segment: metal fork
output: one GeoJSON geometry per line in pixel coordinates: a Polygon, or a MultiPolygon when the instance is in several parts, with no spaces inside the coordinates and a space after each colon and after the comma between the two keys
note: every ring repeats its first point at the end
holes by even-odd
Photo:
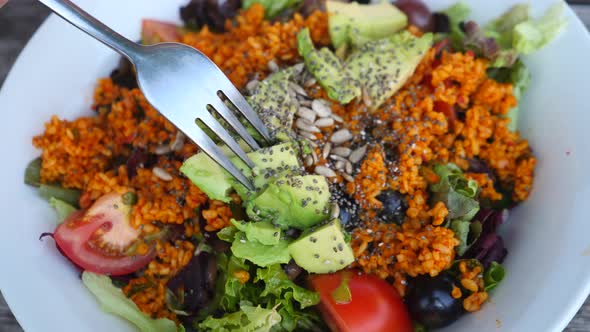
{"type": "Polygon", "coordinates": [[[203,123],[243,161],[250,167],[254,167],[252,162],[241,147],[211,113],[209,109],[214,109],[253,150],[260,147],[234,113],[227,107],[222,98],[227,99],[266,141],[270,140],[269,134],[263,123],[238,90],[212,61],[198,50],[180,43],[163,43],[150,46],[145,46],[132,42],[111,29],[68,0],[38,0],[62,18],[124,56],[132,62],[135,68],[139,87],[149,102],[153,106],[180,130],[191,139],[209,156],[247,188],[254,189],[250,181],[229,159],[205,132],[197,124],[197,120],[203,123]]]}

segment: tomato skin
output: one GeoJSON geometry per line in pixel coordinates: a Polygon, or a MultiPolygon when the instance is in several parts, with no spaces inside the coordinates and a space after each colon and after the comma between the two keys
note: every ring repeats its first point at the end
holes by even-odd
{"type": "Polygon", "coordinates": [[[147,45],[165,42],[176,42],[180,40],[181,36],[179,32],[179,27],[171,23],[147,19],[142,20],[142,42],[147,45]]]}
{"type": "Polygon", "coordinates": [[[54,239],[58,248],[68,259],[81,268],[95,273],[113,275],[124,275],[134,272],[148,264],[156,254],[155,249],[151,248],[145,255],[141,255],[127,256],[122,253],[119,255],[106,255],[90,245],[89,240],[101,229],[108,229],[119,228],[122,226],[117,226],[117,221],[110,220],[102,215],[94,215],[88,218],[88,211],[81,210],[76,212],[71,215],[61,224],[57,228],[54,234],[54,239]]]}
{"type": "Polygon", "coordinates": [[[413,332],[413,326],[407,310],[401,298],[393,287],[383,280],[373,275],[361,274],[355,271],[343,271],[333,274],[315,275],[310,278],[311,285],[321,296],[320,308],[325,319],[332,331],[353,332],[413,332]],[[336,303],[332,296],[332,292],[340,285],[344,273],[350,273],[349,287],[352,297],[351,302],[344,304],[336,303]]]}

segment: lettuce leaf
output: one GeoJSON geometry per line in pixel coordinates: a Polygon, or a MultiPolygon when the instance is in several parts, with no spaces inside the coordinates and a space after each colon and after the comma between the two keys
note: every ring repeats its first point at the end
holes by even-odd
{"type": "MultiPolygon", "coordinates": [[[[218,265],[220,273],[217,283],[215,299],[210,307],[200,313],[200,320],[207,319],[217,308],[230,313],[238,311],[245,304],[275,310],[280,314],[281,322],[273,327],[273,331],[322,330],[323,323],[317,312],[313,311],[309,307],[319,303],[319,295],[315,292],[306,289],[297,285],[287,277],[280,264],[271,265],[265,268],[256,268],[243,259],[221,253],[218,257],[218,265]],[[248,282],[242,284],[233,274],[240,270],[245,270],[252,276],[248,282]]],[[[217,328],[213,322],[217,322],[210,319],[207,324],[212,329],[217,328]]],[[[205,328],[197,323],[198,328],[205,328]]]]}
{"type": "MultiPolygon", "coordinates": [[[[527,67],[521,60],[517,60],[512,67],[493,68],[489,68],[487,73],[489,77],[501,83],[511,83],[513,86],[513,94],[519,103],[531,80],[531,74],[527,67]]],[[[513,107],[505,116],[510,119],[510,123],[508,125],[508,129],[512,131],[517,130],[518,126],[519,107],[517,103],[517,106],[513,107]]]]}
{"type": "Polygon", "coordinates": [[[492,37],[496,40],[501,47],[507,49],[512,47],[513,33],[515,26],[529,19],[529,14],[530,8],[529,4],[516,4],[496,19],[485,25],[484,30],[487,36],[492,37]]]}
{"type": "Polygon", "coordinates": [[[275,309],[266,309],[259,306],[242,305],[239,311],[233,313],[227,314],[220,318],[209,317],[199,324],[200,330],[222,332],[268,332],[270,329],[281,321],[281,317],[275,309]]]}
{"type": "Polygon", "coordinates": [[[440,178],[439,182],[431,185],[430,189],[433,194],[433,202],[443,201],[449,212],[448,219],[453,220],[457,219],[469,221],[473,218],[479,209],[479,202],[475,199],[478,189],[476,181],[466,179],[459,167],[451,163],[445,165],[439,164],[434,166],[433,170],[440,178]]]}
{"type": "Polygon", "coordinates": [[[231,247],[231,250],[234,255],[239,258],[246,259],[259,266],[263,267],[275,264],[283,263],[284,264],[288,263],[291,259],[288,247],[289,242],[286,240],[280,240],[278,244],[271,246],[262,244],[257,241],[248,240],[244,232],[237,232],[231,247]]]}
{"type": "Polygon", "coordinates": [[[497,262],[493,261],[488,268],[484,271],[484,287],[487,292],[495,288],[505,277],[506,272],[503,266],[497,262]]]}
{"type": "Polygon", "coordinates": [[[449,37],[451,44],[454,49],[462,49],[462,45],[465,35],[461,27],[461,23],[467,19],[471,11],[470,7],[466,4],[462,2],[458,2],[450,7],[442,11],[442,12],[448,16],[449,20],[449,26],[450,28],[449,37]]]}
{"type": "Polygon", "coordinates": [[[474,222],[457,219],[458,220],[452,220],[449,227],[454,233],[456,237],[460,241],[459,245],[455,249],[457,255],[462,256],[478,239],[482,232],[483,228],[481,223],[477,221],[474,222]]]}
{"type": "Polygon", "coordinates": [[[246,237],[249,241],[257,241],[262,244],[267,245],[275,245],[279,244],[281,235],[281,229],[273,225],[269,222],[255,222],[237,221],[232,218],[231,222],[237,229],[245,233],[246,237]]]}
{"type": "Polygon", "coordinates": [[[265,16],[270,19],[274,18],[282,13],[286,10],[291,9],[295,9],[301,4],[302,0],[244,0],[242,6],[243,9],[247,9],[251,6],[256,3],[260,4],[264,7],[265,11],[265,16]]]}
{"type": "Polygon", "coordinates": [[[180,332],[185,330],[182,325],[178,326],[171,320],[163,318],[157,319],[153,319],[146,314],[140,311],[134,302],[125,296],[121,290],[113,285],[111,279],[105,275],[101,275],[86,271],[82,273],[82,280],[84,284],[96,298],[101,305],[103,311],[119,316],[131,322],[142,332],[180,332]]]}
{"type": "Polygon", "coordinates": [[[540,19],[534,20],[529,20],[519,23],[514,27],[512,45],[514,49],[523,54],[529,54],[540,49],[556,37],[567,25],[567,21],[563,14],[565,6],[564,1],[559,1],[548,8],[544,15],[540,19]]]}
{"type": "Polygon", "coordinates": [[[58,226],[60,224],[68,218],[73,212],[77,211],[77,208],[61,200],[54,197],[50,197],[49,202],[50,206],[56,211],[58,218],[57,222],[58,226]]]}
{"type": "Polygon", "coordinates": [[[232,222],[235,226],[226,227],[218,232],[217,234],[220,239],[232,243],[231,250],[234,256],[238,258],[247,260],[259,266],[264,267],[275,264],[288,263],[291,259],[288,249],[289,241],[280,238],[280,232],[275,229],[273,225],[262,222],[255,222],[245,223],[232,220],[232,222]],[[273,243],[275,244],[269,245],[263,243],[273,243]]]}
{"type": "Polygon", "coordinates": [[[262,297],[271,295],[279,298],[283,296],[283,291],[292,293],[292,298],[300,304],[301,309],[318,304],[320,299],[319,294],[315,292],[296,285],[291,281],[283,270],[280,265],[276,264],[263,269],[257,269],[255,282],[262,281],[265,285],[264,289],[261,294],[262,297]]]}

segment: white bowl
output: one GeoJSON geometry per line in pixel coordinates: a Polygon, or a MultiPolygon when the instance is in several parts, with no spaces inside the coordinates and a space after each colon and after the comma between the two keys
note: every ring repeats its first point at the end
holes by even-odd
{"type": "MultiPolygon", "coordinates": [[[[590,71],[590,38],[585,28],[569,9],[569,25],[567,31],[542,51],[526,58],[526,62],[533,74],[533,81],[522,102],[521,132],[529,140],[538,159],[534,192],[529,201],[515,210],[503,231],[509,252],[505,265],[508,272],[506,280],[493,292],[490,302],[479,312],[464,317],[447,330],[461,331],[562,331],[590,291],[590,224],[587,210],[590,200],[590,108],[588,102],[590,71]]],[[[31,146],[31,137],[42,132],[44,123],[54,114],[70,119],[90,113],[93,88],[97,78],[108,75],[119,57],[105,47],[76,30],[55,16],[51,16],[34,35],[14,66],[0,93],[0,108],[6,117],[0,124],[4,165],[0,177],[0,203],[3,213],[0,234],[1,290],[19,322],[26,331],[135,331],[132,327],[122,320],[102,312],[94,299],[82,284],[76,271],[55,249],[52,241],[38,241],[40,233],[54,230],[55,215],[34,190],[23,184],[23,174],[26,164],[40,153],[31,146]]],[[[139,39],[140,20],[144,17],[178,21],[178,9],[186,0],[143,0],[107,1],[77,0],[79,5],[121,33],[133,39],[139,39]]],[[[518,1],[491,1],[469,1],[473,9],[473,18],[483,23],[518,1]]],[[[533,6],[537,14],[555,0],[535,0],[533,6]]],[[[432,7],[441,8],[455,2],[450,0],[430,1],[432,7]]]]}

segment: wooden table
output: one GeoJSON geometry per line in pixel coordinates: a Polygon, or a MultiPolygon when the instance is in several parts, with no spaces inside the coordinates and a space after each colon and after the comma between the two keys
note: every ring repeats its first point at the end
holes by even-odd
{"type": "MultiPolygon", "coordinates": [[[[0,10],[0,86],[2,83],[7,73],[18,54],[33,33],[48,14],[48,10],[34,0],[13,0],[0,10]]],[[[567,332],[590,332],[590,297],[566,329],[567,332]]],[[[22,330],[14,318],[11,312],[0,293],[0,332],[21,332],[22,330]]],[[[585,23],[587,27],[590,27],[590,0],[572,1],[572,6],[585,23]]]]}

